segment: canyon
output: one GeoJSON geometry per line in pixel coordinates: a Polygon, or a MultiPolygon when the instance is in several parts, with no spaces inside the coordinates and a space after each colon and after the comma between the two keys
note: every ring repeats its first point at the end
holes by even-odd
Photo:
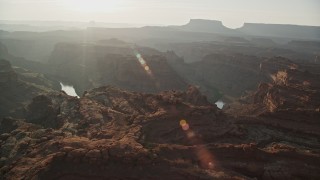
{"type": "Polygon", "coordinates": [[[129,28],[89,28],[85,30],[69,30],[38,32],[0,31],[0,179],[318,179],[320,175],[320,78],[319,45],[316,27],[297,27],[281,25],[246,25],[239,29],[233,30],[225,28],[220,21],[192,20],[188,24],[181,26],[129,28]],[[35,50],[22,48],[28,40],[33,40],[35,50]],[[306,28],[300,39],[294,38],[301,28],[306,28]],[[282,35],[287,28],[294,28],[293,33],[282,35]]]}

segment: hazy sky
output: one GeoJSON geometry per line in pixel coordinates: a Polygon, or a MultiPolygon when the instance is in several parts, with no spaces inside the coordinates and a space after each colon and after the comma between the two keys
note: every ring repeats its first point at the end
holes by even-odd
{"type": "Polygon", "coordinates": [[[175,24],[185,24],[192,18],[222,20],[223,24],[229,27],[239,27],[245,22],[252,22],[312,25],[320,26],[320,0],[224,0],[220,1],[216,0],[0,0],[0,20],[52,20],[75,21],[98,21],[116,23],[162,24],[164,25],[175,24]]]}

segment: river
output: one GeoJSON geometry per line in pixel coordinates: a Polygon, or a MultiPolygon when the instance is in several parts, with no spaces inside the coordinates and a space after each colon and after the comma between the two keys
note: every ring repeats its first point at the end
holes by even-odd
{"type": "Polygon", "coordinates": [[[60,81],[61,89],[62,90],[68,94],[70,96],[75,96],[79,98],[79,97],[76,92],[73,86],[68,85],[64,84],[61,82],[60,81]]]}
{"type": "Polygon", "coordinates": [[[220,100],[215,103],[219,109],[222,109],[224,107],[225,103],[222,101],[220,100]]]}

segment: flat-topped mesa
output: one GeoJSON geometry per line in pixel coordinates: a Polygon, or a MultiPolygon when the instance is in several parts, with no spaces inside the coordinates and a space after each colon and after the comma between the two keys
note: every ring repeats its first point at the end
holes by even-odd
{"type": "Polygon", "coordinates": [[[5,60],[0,60],[0,84],[5,84],[11,82],[16,82],[17,80],[17,75],[12,68],[10,62],[5,60]]]}
{"type": "Polygon", "coordinates": [[[223,26],[222,22],[217,20],[213,20],[199,19],[190,19],[189,23],[186,25],[202,25],[204,26],[209,25],[214,26],[212,25],[219,26],[223,26]]]}
{"type": "Polygon", "coordinates": [[[249,23],[244,23],[244,24],[241,28],[237,29],[237,31],[252,35],[259,36],[281,37],[286,38],[291,38],[298,39],[296,38],[303,39],[308,39],[319,40],[320,38],[320,27],[318,26],[306,26],[296,25],[276,24],[269,24],[249,23]]]}
{"type": "Polygon", "coordinates": [[[221,21],[213,20],[195,19],[191,19],[188,24],[178,27],[184,30],[191,31],[200,32],[215,33],[232,34],[236,34],[237,32],[224,26],[221,21]]]}

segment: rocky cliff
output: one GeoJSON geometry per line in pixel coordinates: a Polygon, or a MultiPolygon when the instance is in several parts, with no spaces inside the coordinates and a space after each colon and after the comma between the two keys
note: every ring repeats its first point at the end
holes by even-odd
{"type": "Polygon", "coordinates": [[[217,53],[204,56],[202,61],[192,63],[188,64],[178,60],[170,61],[171,66],[177,71],[180,76],[185,78],[189,84],[193,84],[198,85],[203,93],[207,95],[211,102],[216,102],[219,98],[224,97],[227,101],[227,99],[232,100],[246,93],[246,91],[254,90],[260,82],[264,82],[268,81],[269,77],[268,73],[264,73],[260,68],[260,63],[264,62],[264,58],[253,56],[241,54],[224,54],[217,53]]]}
{"type": "Polygon", "coordinates": [[[57,82],[48,79],[41,74],[30,71],[20,68],[15,67],[14,70],[9,62],[5,60],[0,60],[0,95],[1,93],[0,100],[0,119],[6,116],[21,117],[25,111],[24,107],[29,101],[30,103],[31,98],[42,93],[45,93],[50,91],[57,90],[57,82]]]}
{"type": "Polygon", "coordinates": [[[118,45],[80,44],[74,44],[62,43],[57,45],[51,56],[49,63],[55,70],[56,75],[73,83],[77,90],[81,93],[90,88],[103,86],[106,85],[112,85],[130,90],[144,92],[158,92],[163,90],[180,89],[184,89],[187,87],[187,83],[170,67],[165,56],[161,53],[153,49],[135,46],[128,44],[118,45]]]}
{"type": "MultiPolygon", "coordinates": [[[[317,130],[319,126],[320,113],[319,109],[320,105],[320,86],[319,82],[320,76],[302,69],[300,69],[300,65],[289,63],[288,65],[288,61],[281,61],[280,65],[277,63],[272,67],[277,67],[279,70],[275,73],[271,75],[273,81],[269,83],[261,83],[256,91],[252,92],[247,96],[242,97],[238,102],[231,104],[227,111],[229,113],[238,116],[256,116],[261,118],[261,123],[270,123],[283,128],[295,129],[307,133],[316,133],[318,136],[317,130]]],[[[271,71],[276,70],[273,68],[265,68],[271,71]]]]}
{"type": "Polygon", "coordinates": [[[231,117],[218,110],[216,106],[209,103],[196,87],[191,87],[186,91],[167,91],[156,94],[150,94],[131,92],[108,86],[98,88],[85,92],[81,98],[70,97],[62,93],[51,93],[35,97],[27,107],[28,115],[25,120],[6,118],[1,122],[1,176],[7,179],[80,179],[190,179],[290,179],[296,177],[315,179],[320,176],[320,157],[318,149],[320,145],[313,134],[304,133],[288,128],[284,131],[281,127],[259,122],[259,117],[245,119],[231,117]]]}

